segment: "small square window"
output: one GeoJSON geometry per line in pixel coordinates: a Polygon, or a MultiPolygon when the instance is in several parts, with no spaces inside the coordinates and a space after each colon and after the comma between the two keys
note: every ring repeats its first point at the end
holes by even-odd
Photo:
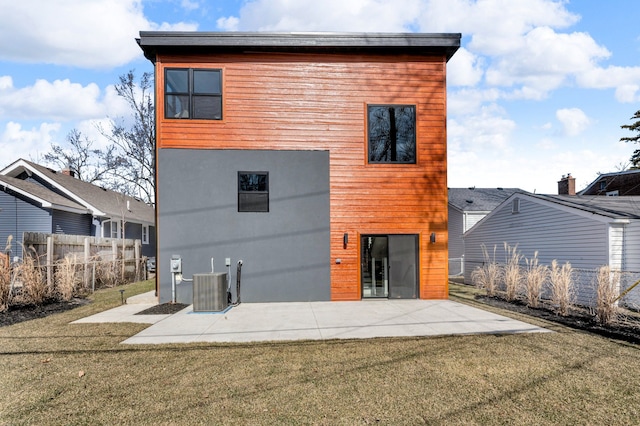
{"type": "Polygon", "coordinates": [[[412,105],[369,105],[367,114],[368,126],[368,163],[401,163],[416,164],[416,107],[412,105]]]}
{"type": "Polygon", "coordinates": [[[269,176],[268,172],[238,172],[238,212],[269,212],[269,176]]]}
{"type": "Polygon", "coordinates": [[[218,69],[165,69],[165,118],[174,119],[203,119],[222,120],[222,71],[218,69]]]}

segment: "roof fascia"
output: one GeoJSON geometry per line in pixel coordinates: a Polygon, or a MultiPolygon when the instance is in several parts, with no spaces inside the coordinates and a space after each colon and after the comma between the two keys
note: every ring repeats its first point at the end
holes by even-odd
{"type": "Polygon", "coordinates": [[[84,206],[95,216],[105,216],[106,213],[87,202],[85,200],[54,180],[43,174],[38,170],[22,159],[20,159],[15,162],[1,171],[0,173],[4,175],[10,176],[10,173],[19,169],[22,168],[32,175],[37,175],[47,182],[61,191],[78,203],[84,206]]]}

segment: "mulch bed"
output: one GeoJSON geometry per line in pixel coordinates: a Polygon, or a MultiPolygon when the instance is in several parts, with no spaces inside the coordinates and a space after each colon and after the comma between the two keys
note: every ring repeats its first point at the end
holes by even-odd
{"type": "Polygon", "coordinates": [[[89,299],[78,298],[74,298],[68,302],[62,301],[50,301],[41,305],[20,305],[12,306],[6,311],[0,313],[0,327],[7,326],[34,319],[41,318],[57,313],[67,311],[90,303],[89,299]]]}
{"type": "Polygon", "coordinates": [[[595,321],[595,317],[586,309],[580,308],[573,308],[570,315],[564,316],[558,315],[549,308],[544,306],[536,309],[528,307],[522,301],[517,301],[509,302],[501,298],[485,296],[476,296],[476,300],[485,304],[514,312],[522,313],[527,315],[563,325],[567,327],[590,332],[614,339],[623,340],[631,343],[640,344],[640,316],[631,314],[629,315],[620,314],[617,322],[606,326],[600,325],[595,321]]]}
{"type": "Polygon", "coordinates": [[[165,304],[160,304],[147,309],[137,313],[136,315],[157,315],[172,314],[176,313],[189,306],[190,305],[179,303],[163,303],[165,304]]]}

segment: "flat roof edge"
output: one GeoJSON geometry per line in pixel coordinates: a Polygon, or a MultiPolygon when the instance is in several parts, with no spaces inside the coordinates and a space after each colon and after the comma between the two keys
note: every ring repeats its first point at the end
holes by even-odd
{"type": "Polygon", "coordinates": [[[274,51],[325,50],[343,50],[382,51],[396,49],[401,52],[424,53],[441,53],[450,59],[460,46],[461,33],[383,33],[309,32],[178,32],[156,31],[141,31],[138,43],[149,60],[159,51],[169,51],[179,48],[191,50],[204,48],[225,50],[246,49],[260,49],[274,51]]]}

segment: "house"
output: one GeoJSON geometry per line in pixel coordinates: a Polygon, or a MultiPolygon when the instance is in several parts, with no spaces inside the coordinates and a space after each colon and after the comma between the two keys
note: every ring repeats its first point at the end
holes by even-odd
{"type": "MultiPolygon", "coordinates": [[[[357,300],[364,298],[447,298],[446,64],[459,47],[461,34],[265,33],[141,32],[138,42],[146,57],[155,64],[157,135],[158,279],[160,302],[172,300],[171,258],[181,259],[183,277],[219,269],[230,272],[230,282],[236,281],[237,260],[243,260],[241,279],[242,302],[357,300]]],[[[190,282],[178,284],[176,300],[192,303],[190,282]]]]}
{"type": "MultiPolygon", "coordinates": [[[[562,264],[569,262],[584,278],[578,281],[578,302],[587,305],[593,301],[593,270],[603,265],[608,265],[614,270],[631,273],[633,280],[640,278],[640,254],[640,196],[620,197],[593,196],[545,195],[523,193],[514,193],[472,228],[464,234],[465,254],[465,283],[472,284],[471,272],[485,262],[482,249],[483,244],[488,250],[491,258],[498,262],[505,263],[504,243],[516,248],[525,257],[531,259],[537,250],[540,264],[549,264],[555,259],[562,264]]],[[[634,303],[640,303],[640,291],[629,294],[634,303]]]]}
{"type": "Polygon", "coordinates": [[[464,247],[463,234],[512,194],[520,190],[516,188],[481,188],[471,187],[467,188],[448,188],[448,241],[449,275],[462,275],[464,271],[464,247]]]}
{"type": "Polygon", "coordinates": [[[640,195],[640,169],[600,174],[597,178],[584,189],[578,193],[581,195],[597,195],[620,196],[636,196],[640,195]]]}
{"type": "Polygon", "coordinates": [[[57,171],[20,158],[0,171],[0,244],[4,244],[9,235],[13,235],[12,255],[22,257],[21,241],[23,232],[35,232],[80,235],[113,238],[128,238],[142,240],[142,256],[155,256],[155,213],[154,208],[137,199],[82,181],[74,177],[70,171],[57,171]]]}

